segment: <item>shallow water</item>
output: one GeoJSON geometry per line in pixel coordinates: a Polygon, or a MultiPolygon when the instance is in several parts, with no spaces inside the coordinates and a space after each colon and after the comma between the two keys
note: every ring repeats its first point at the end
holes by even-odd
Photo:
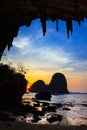
{"type": "MultiPolygon", "coordinates": [[[[36,123],[43,124],[48,124],[47,118],[51,117],[54,114],[58,114],[63,116],[63,120],[60,122],[56,121],[58,122],[54,122],[54,124],[58,123],[64,125],[87,125],[87,94],[68,94],[66,95],[52,95],[51,101],[39,100],[37,100],[41,103],[42,102],[46,102],[50,104],[57,104],[61,103],[62,105],[62,107],[56,109],[56,112],[47,112],[43,117],[42,115],[41,120],[36,123]]],[[[22,100],[27,102],[25,103],[31,102],[33,106],[34,101],[33,103],[32,97],[33,99],[35,95],[35,94],[36,93],[25,93],[22,98],[24,99],[22,100]]],[[[25,120],[27,123],[31,123],[32,118],[33,118],[32,114],[29,113],[25,119],[25,120]]],[[[41,107],[38,107],[39,110],[41,110],[41,107]]]]}

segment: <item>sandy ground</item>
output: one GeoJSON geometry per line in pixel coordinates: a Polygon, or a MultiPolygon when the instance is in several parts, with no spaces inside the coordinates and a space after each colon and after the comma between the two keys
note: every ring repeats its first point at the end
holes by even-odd
{"type": "Polygon", "coordinates": [[[0,130],[87,130],[87,126],[67,126],[53,125],[49,125],[45,124],[47,125],[39,124],[30,124],[22,122],[4,122],[0,121],[0,130]]]}

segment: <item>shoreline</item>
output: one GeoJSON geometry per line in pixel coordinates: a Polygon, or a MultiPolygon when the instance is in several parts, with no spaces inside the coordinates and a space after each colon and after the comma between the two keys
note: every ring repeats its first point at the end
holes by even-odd
{"type": "Polygon", "coordinates": [[[8,121],[0,121],[0,130],[34,130],[32,129],[37,130],[78,130],[76,129],[83,130],[87,130],[87,126],[85,125],[77,126],[79,125],[75,126],[71,125],[67,126],[63,126],[58,124],[33,124],[22,122],[17,122],[19,121],[14,122],[8,121]]]}

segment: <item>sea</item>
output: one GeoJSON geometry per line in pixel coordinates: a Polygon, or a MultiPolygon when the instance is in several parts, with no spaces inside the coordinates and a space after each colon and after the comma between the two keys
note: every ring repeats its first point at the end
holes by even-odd
{"type": "MultiPolygon", "coordinates": [[[[38,102],[41,103],[49,103],[52,107],[53,103],[54,105],[57,104],[55,105],[60,104],[62,104],[62,107],[58,107],[55,112],[46,112],[46,114],[40,118],[42,119],[38,121],[37,124],[48,124],[50,123],[46,120],[48,119],[53,115],[61,115],[63,118],[61,122],[57,121],[52,122],[52,124],[69,125],[86,125],[87,127],[87,93],[73,93],[62,95],[53,95],[51,96],[51,100],[47,101],[49,100],[34,100],[35,98],[36,93],[26,92],[22,97],[22,98],[23,103],[27,104],[30,103],[33,105],[33,104],[38,102]]],[[[30,113],[28,113],[25,119],[26,122],[28,123],[32,123],[33,115],[30,113]]],[[[42,109],[40,105],[38,108],[40,110],[42,109]]]]}

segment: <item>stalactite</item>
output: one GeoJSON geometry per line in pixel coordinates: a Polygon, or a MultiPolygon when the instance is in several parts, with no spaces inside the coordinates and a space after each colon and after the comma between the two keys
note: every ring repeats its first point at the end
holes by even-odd
{"type": "Polygon", "coordinates": [[[60,0],[47,0],[49,1],[43,0],[39,0],[41,1],[35,0],[22,0],[14,1],[16,0],[10,1],[8,4],[8,1],[4,2],[5,1],[1,0],[0,5],[0,58],[3,53],[3,52],[8,45],[8,50],[11,48],[12,44],[13,38],[17,36],[18,32],[20,26],[25,26],[23,25],[30,26],[31,22],[36,19],[40,18],[42,26],[43,31],[43,35],[45,36],[46,30],[46,20],[56,21],[56,29],[58,32],[58,18],[61,20],[65,20],[66,22],[67,35],[69,39],[69,34],[72,33],[73,28],[72,27],[72,20],[76,20],[78,22],[79,26],[83,20],[84,22],[84,18],[87,18],[87,7],[85,3],[85,0],[82,1],[78,0],[65,1],[61,0],[61,3],[60,0]]]}
{"type": "Polygon", "coordinates": [[[11,43],[9,41],[8,46],[8,52],[10,50],[11,44],[10,46],[11,43]]]}
{"type": "Polygon", "coordinates": [[[42,18],[40,18],[42,26],[43,32],[43,36],[45,36],[46,30],[46,20],[43,16],[42,18]]]}
{"type": "Polygon", "coordinates": [[[84,22],[84,18],[83,17],[80,19],[78,19],[78,25],[80,26],[81,25],[81,21],[84,22]]]}
{"type": "Polygon", "coordinates": [[[78,18],[78,24],[80,27],[81,22],[80,18],[79,20],[78,18]]]}
{"type": "Polygon", "coordinates": [[[56,21],[56,29],[58,32],[58,18],[56,21]]]}
{"type": "Polygon", "coordinates": [[[0,29],[2,30],[0,31],[0,59],[5,49],[7,47],[9,51],[12,46],[12,42],[13,42],[14,37],[16,37],[18,35],[19,25],[16,25],[16,24],[10,24],[10,23],[9,24],[4,22],[4,24],[3,23],[2,24],[0,24],[0,29]],[[4,25],[4,26],[3,26],[4,25]]]}
{"type": "Polygon", "coordinates": [[[81,20],[82,20],[83,23],[84,21],[84,17],[83,16],[81,20]]]}
{"type": "Polygon", "coordinates": [[[5,49],[7,45],[6,40],[5,41],[2,37],[2,39],[0,39],[0,61],[1,59],[1,58],[5,49]]]}
{"type": "Polygon", "coordinates": [[[30,21],[25,21],[25,23],[23,23],[27,26],[25,27],[29,27],[31,25],[31,21],[33,20],[28,20],[30,21]]]}
{"type": "Polygon", "coordinates": [[[71,32],[72,35],[73,26],[72,24],[72,20],[67,20],[66,23],[67,35],[69,39],[69,33],[71,32]]]}
{"type": "Polygon", "coordinates": [[[12,46],[13,37],[12,39],[11,37],[9,41],[8,39],[8,45],[7,43],[8,47],[8,52],[12,46]]]}

